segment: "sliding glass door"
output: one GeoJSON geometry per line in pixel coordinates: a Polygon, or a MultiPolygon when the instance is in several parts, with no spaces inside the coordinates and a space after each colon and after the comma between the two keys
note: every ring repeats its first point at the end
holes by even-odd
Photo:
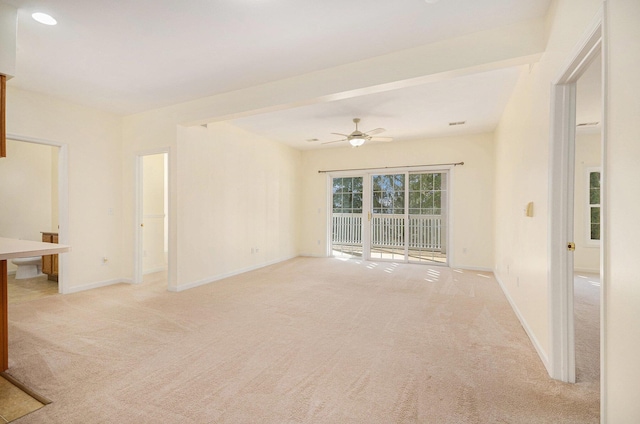
{"type": "Polygon", "coordinates": [[[353,177],[332,178],[332,203],[331,232],[332,252],[333,256],[362,257],[368,259],[448,265],[447,246],[448,222],[448,171],[421,171],[419,172],[401,172],[373,174],[353,177]]]}

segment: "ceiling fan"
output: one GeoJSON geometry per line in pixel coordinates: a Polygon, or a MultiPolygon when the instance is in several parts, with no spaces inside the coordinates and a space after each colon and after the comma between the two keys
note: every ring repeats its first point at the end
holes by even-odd
{"type": "Polygon", "coordinates": [[[355,130],[351,134],[333,133],[331,134],[338,135],[344,137],[344,138],[337,140],[321,143],[324,144],[328,144],[340,142],[347,141],[354,147],[358,147],[363,145],[367,141],[376,141],[389,142],[394,139],[390,137],[374,137],[374,135],[386,131],[382,128],[377,128],[366,132],[362,132],[358,130],[358,124],[361,120],[358,118],[354,118],[353,121],[355,124],[355,130]]]}

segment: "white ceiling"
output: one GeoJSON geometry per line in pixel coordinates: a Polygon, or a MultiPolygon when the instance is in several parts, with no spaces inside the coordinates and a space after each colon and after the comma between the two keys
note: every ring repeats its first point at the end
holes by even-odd
{"type": "MultiPolygon", "coordinates": [[[[43,93],[77,103],[124,115],[257,85],[419,46],[436,41],[545,16],[551,0],[439,0],[434,5],[424,0],[146,0],[124,1],[90,0],[0,0],[19,8],[16,76],[9,81],[10,86],[43,93]],[[59,21],[57,26],[45,26],[34,21],[30,14],[36,11],[48,12],[59,21]]],[[[349,133],[354,129],[352,118],[362,118],[360,129],[386,128],[384,135],[397,141],[494,130],[517,79],[520,68],[508,68],[419,86],[234,120],[234,124],[247,130],[301,149],[339,147],[342,142],[322,147],[321,142],[335,139],[331,132],[349,133]],[[449,127],[451,121],[467,121],[463,127],[449,127]],[[315,137],[319,142],[306,142],[315,137]]]]}
{"type": "Polygon", "coordinates": [[[494,131],[518,78],[522,67],[516,67],[487,72],[406,88],[293,109],[232,120],[232,124],[249,131],[303,150],[316,148],[343,147],[349,143],[332,143],[323,147],[322,143],[342,138],[329,133],[334,132],[348,134],[355,129],[352,118],[362,118],[358,129],[365,131],[381,127],[387,130],[378,136],[392,137],[396,142],[425,138],[494,131]],[[463,126],[450,126],[449,122],[466,121],[463,126]]]}

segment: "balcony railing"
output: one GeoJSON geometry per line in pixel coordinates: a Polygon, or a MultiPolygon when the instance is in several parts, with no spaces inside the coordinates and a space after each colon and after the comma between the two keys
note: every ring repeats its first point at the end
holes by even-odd
{"type": "Polygon", "coordinates": [[[332,240],[333,244],[354,245],[362,245],[362,214],[344,214],[334,213],[333,215],[332,240]]]}
{"type": "MultiPolygon", "coordinates": [[[[409,249],[429,250],[444,252],[444,248],[442,215],[409,215],[409,249]]],[[[405,222],[404,215],[374,214],[372,218],[371,245],[377,247],[384,247],[395,248],[404,246],[405,228],[405,222]]],[[[336,245],[362,245],[362,214],[345,214],[333,213],[332,243],[336,245]]]]}

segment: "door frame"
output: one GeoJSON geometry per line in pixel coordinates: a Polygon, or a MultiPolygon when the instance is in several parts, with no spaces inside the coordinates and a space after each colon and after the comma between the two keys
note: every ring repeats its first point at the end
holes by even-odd
{"type": "MultiPolygon", "coordinates": [[[[604,40],[604,30],[605,12],[603,6],[583,35],[556,79],[552,83],[551,92],[550,153],[548,250],[549,278],[549,373],[552,378],[571,383],[575,382],[575,350],[573,274],[573,254],[568,251],[567,244],[573,241],[573,220],[575,149],[575,136],[576,82],[597,56],[601,53],[602,61],[602,175],[602,182],[606,177],[605,159],[606,131],[606,44],[604,40]]],[[[606,265],[605,251],[604,247],[606,236],[604,223],[606,219],[606,192],[601,202],[601,261],[600,270],[601,286],[600,290],[601,354],[604,352],[603,322],[604,298],[606,285],[603,270],[606,265]]],[[[601,383],[603,370],[601,365],[601,383]]]]}
{"type": "MultiPolygon", "coordinates": [[[[6,133],[7,140],[36,144],[58,148],[58,223],[59,227],[58,231],[60,244],[70,245],[69,238],[69,187],[68,148],[67,144],[52,140],[25,136],[11,133],[6,133]]],[[[59,255],[58,270],[58,292],[62,294],[69,294],[67,273],[69,257],[69,254],[59,255]]]]}
{"type": "MultiPolygon", "coordinates": [[[[363,195],[363,213],[362,224],[363,260],[371,261],[370,248],[371,233],[370,222],[367,218],[368,213],[372,211],[371,179],[373,175],[426,172],[436,172],[441,171],[447,173],[447,230],[446,238],[447,252],[447,262],[442,264],[436,263],[430,263],[426,265],[453,267],[454,261],[452,244],[453,226],[453,206],[452,198],[455,163],[446,165],[432,165],[422,166],[369,168],[365,170],[343,171],[327,172],[327,209],[326,254],[329,258],[332,254],[332,223],[333,207],[332,184],[333,178],[363,176],[363,195]]],[[[403,263],[420,264],[417,262],[403,261],[403,263]]],[[[405,196],[405,209],[407,205],[408,196],[405,196]]],[[[399,262],[390,260],[388,262],[399,262]]]]}
{"type": "Polygon", "coordinates": [[[160,154],[167,154],[167,171],[166,179],[168,186],[166,190],[168,198],[167,200],[168,206],[167,214],[169,234],[167,235],[169,239],[167,257],[167,287],[170,291],[172,287],[172,272],[175,268],[174,259],[172,254],[173,246],[171,232],[173,222],[171,186],[172,182],[172,160],[171,149],[168,147],[162,148],[152,149],[136,152],[135,157],[134,180],[134,193],[135,197],[134,204],[134,223],[133,227],[134,237],[134,263],[133,284],[141,284],[143,280],[143,239],[142,235],[143,211],[143,160],[145,156],[150,156],[160,154]]]}

